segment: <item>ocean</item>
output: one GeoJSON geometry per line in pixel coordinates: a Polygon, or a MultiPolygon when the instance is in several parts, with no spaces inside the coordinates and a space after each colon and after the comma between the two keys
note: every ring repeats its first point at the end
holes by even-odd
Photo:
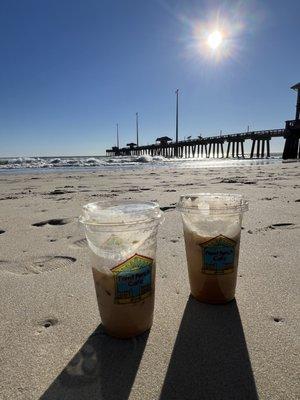
{"type": "Polygon", "coordinates": [[[30,172],[39,173],[47,173],[52,172],[81,170],[86,171],[93,170],[111,170],[128,169],[163,168],[219,168],[248,165],[261,165],[278,163],[282,161],[281,153],[273,153],[269,159],[250,159],[248,154],[245,159],[229,158],[176,158],[168,159],[161,156],[125,156],[115,157],[97,156],[93,157],[89,156],[82,156],[40,157],[0,158],[0,174],[15,173],[26,173],[30,172]]]}

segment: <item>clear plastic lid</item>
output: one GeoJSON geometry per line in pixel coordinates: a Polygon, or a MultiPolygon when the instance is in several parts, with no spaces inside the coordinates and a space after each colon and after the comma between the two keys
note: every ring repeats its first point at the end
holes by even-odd
{"type": "Polygon", "coordinates": [[[131,225],[142,223],[147,223],[152,221],[161,219],[163,213],[160,209],[158,203],[154,202],[123,201],[106,201],[104,202],[99,202],[89,203],[83,206],[83,213],[78,220],[82,223],[86,225],[112,226],[131,225]]]}
{"type": "Polygon", "coordinates": [[[248,202],[243,195],[239,194],[219,193],[198,193],[192,194],[181,195],[179,201],[177,205],[177,209],[182,212],[193,212],[197,213],[218,214],[231,214],[240,213],[244,212],[248,210],[248,202]]]}

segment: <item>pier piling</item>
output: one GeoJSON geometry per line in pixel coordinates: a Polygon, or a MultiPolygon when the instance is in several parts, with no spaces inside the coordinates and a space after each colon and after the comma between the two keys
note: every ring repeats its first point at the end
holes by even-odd
{"type": "Polygon", "coordinates": [[[264,156],[265,143],[265,139],[263,139],[262,142],[261,157],[262,159],[264,156]]]}

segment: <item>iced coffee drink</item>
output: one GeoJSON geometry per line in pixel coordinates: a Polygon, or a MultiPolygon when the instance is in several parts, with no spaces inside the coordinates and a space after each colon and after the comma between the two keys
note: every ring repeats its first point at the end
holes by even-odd
{"type": "MultiPolygon", "coordinates": [[[[155,266],[152,259],[145,259],[146,262],[142,270],[138,267],[135,273],[118,273],[116,270],[118,266],[114,270],[100,271],[92,267],[98,304],[102,322],[108,333],[114,336],[129,337],[139,334],[149,329],[152,324],[154,304],[155,276],[155,266]]],[[[144,261],[141,256],[137,255],[137,264],[144,261]]]]}
{"type": "Polygon", "coordinates": [[[248,209],[248,203],[239,195],[201,193],[201,194],[181,196],[178,207],[182,214],[185,243],[191,294],[200,301],[210,303],[225,303],[232,300],[235,296],[235,292],[239,254],[242,213],[248,209]]]}
{"type": "Polygon", "coordinates": [[[149,203],[128,202],[102,203],[90,203],[84,207],[84,213],[81,219],[85,227],[87,240],[91,251],[91,262],[98,304],[102,323],[109,334],[116,337],[127,338],[143,333],[151,327],[153,318],[155,287],[155,269],[156,237],[158,226],[162,220],[162,213],[157,203],[147,202],[149,203]]]}

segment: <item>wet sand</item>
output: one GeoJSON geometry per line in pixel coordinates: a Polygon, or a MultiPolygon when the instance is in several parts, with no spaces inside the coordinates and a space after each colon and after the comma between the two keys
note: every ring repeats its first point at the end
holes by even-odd
{"type": "Polygon", "coordinates": [[[0,175],[0,361],[0,399],[31,399],[56,400],[65,399],[111,400],[125,399],[142,400],[205,399],[296,399],[297,387],[299,319],[297,313],[298,248],[300,227],[299,206],[300,199],[299,162],[275,165],[198,169],[89,172],[36,173],[0,175]],[[101,327],[94,286],[85,239],[77,220],[82,205],[88,202],[109,199],[157,200],[165,212],[165,221],[159,231],[158,241],[156,294],[154,321],[150,333],[128,340],[113,339],[106,335],[101,327]],[[202,304],[189,297],[189,285],[181,220],[174,207],[181,193],[194,193],[202,191],[243,193],[249,200],[250,210],[244,216],[240,251],[236,300],[227,304],[218,306],[202,304]]]}

